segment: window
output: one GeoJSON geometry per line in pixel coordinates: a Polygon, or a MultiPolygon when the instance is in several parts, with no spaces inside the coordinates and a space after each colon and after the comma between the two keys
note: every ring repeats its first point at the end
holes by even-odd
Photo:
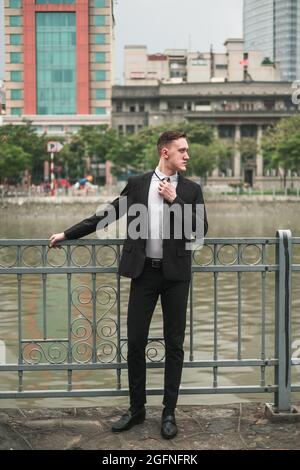
{"type": "Polygon", "coordinates": [[[105,42],[105,34],[99,33],[98,34],[94,34],[94,44],[96,44],[100,45],[105,44],[106,40],[105,42]]]}
{"type": "Polygon", "coordinates": [[[10,37],[10,44],[13,45],[21,45],[21,34],[11,34],[10,37]]]}
{"type": "Polygon", "coordinates": [[[131,105],[129,108],[129,111],[132,113],[136,112],[135,111],[135,105],[131,105]]]}
{"type": "Polygon", "coordinates": [[[200,101],[200,100],[195,102],[195,111],[211,111],[211,105],[210,101],[204,101],[206,100],[200,101]]]}
{"type": "Polygon", "coordinates": [[[9,3],[9,7],[12,8],[20,8],[22,7],[22,3],[21,0],[10,0],[9,3]]]}
{"type": "Polygon", "coordinates": [[[126,125],[126,134],[134,134],[135,130],[135,126],[133,125],[126,125]]]}
{"type": "Polygon", "coordinates": [[[22,109],[18,107],[15,107],[11,108],[11,115],[16,115],[20,116],[22,113],[22,109]]]}
{"type": "Polygon", "coordinates": [[[73,82],[74,80],[73,75],[73,71],[68,69],[64,70],[57,70],[57,69],[52,71],[52,81],[53,83],[58,82],[62,82],[66,83],[73,82]]]}
{"type": "Polygon", "coordinates": [[[265,100],[264,102],[264,106],[266,110],[271,110],[275,109],[275,100],[265,100]]]}
{"type": "Polygon", "coordinates": [[[58,132],[62,132],[64,131],[64,127],[61,125],[49,125],[48,127],[48,131],[50,131],[52,133],[58,132]]]}
{"type": "Polygon", "coordinates": [[[106,0],[94,0],[94,6],[98,8],[102,8],[106,6],[106,0]]]}
{"type": "Polygon", "coordinates": [[[235,130],[234,126],[230,125],[220,125],[218,128],[218,134],[220,138],[233,138],[234,136],[235,130]]]}
{"type": "Polygon", "coordinates": [[[207,66],[208,64],[208,60],[204,58],[195,58],[197,59],[192,59],[191,61],[191,65],[194,66],[207,66]]]}
{"type": "Polygon", "coordinates": [[[11,81],[16,82],[18,82],[22,81],[21,71],[11,71],[11,81]]]}
{"type": "Polygon", "coordinates": [[[33,125],[32,127],[35,131],[35,132],[39,134],[44,132],[44,127],[41,125],[33,125]]]}
{"type": "Polygon", "coordinates": [[[144,112],[145,110],[145,105],[144,104],[140,104],[139,107],[139,112],[144,112]]]}
{"type": "Polygon", "coordinates": [[[76,114],[76,17],[74,12],[45,12],[36,12],[36,63],[37,85],[37,114],[43,115],[51,114],[55,115],[70,114],[76,114]]]}
{"type": "Polygon", "coordinates": [[[168,102],[168,109],[173,110],[183,110],[184,108],[184,103],[179,101],[171,101],[173,102],[168,102]]]}
{"type": "Polygon", "coordinates": [[[242,125],[241,128],[241,137],[247,137],[256,138],[257,129],[256,125],[242,125]]]}
{"type": "Polygon", "coordinates": [[[104,107],[96,107],[95,112],[96,114],[100,114],[102,115],[106,114],[106,108],[104,107]]]}
{"type": "Polygon", "coordinates": [[[21,96],[21,89],[12,89],[11,92],[11,99],[14,100],[18,100],[22,99],[21,96]]]}
{"type": "Polygon", "coordinates": [[[106,72],[102,70],[99,70],[95,71],[95,80],[98,81],[105,81],[106,79],[106,72]]]}
{"type": "Polygon", "coordinates": [[[101,100],[106,98],[106,89],[102,89],[103,88],[99,89],[96,89],[96,98],[97,100],[101,100]]]}
{"type": "Polygon", "coordinates": [[[104,15],[94,15],[93,20],[94,26],[105,26],[105,22],[106,18],[104,15]]]}
{"type": "Polygon", "coordinates": [[[103,52],[95,52],[95,62],[98,63],[105,63],[106,57],[105,58],[105,53],[103,52]]]}
{"type": "MultiPolygon", "coordinates": [[[[68,33],[64,29],[60,29],[60,27],[67,27],[76,26],[76,19],[74,13],[62,12],[52,12],[46,13],[37,13],[36,18],[36,22],[37,26],[41,33],[45,33],[46,32],[40,28],[46,26],[48,29],[48,35],[53,34],[53,28],[55,28],[55,32],[58,36],[57,41],[55,44],[59,44],[66,41],[66,37],[68,33]]],[[[70,31],[75,31],[75,28],[69,28],[70,31]]],[[[57,38],[55,36],[52,40],[57,38]]]]}
{"type": "Polygon", "coordinates": [[[119,134],[123,134],[123,125],[118,125],[118,132],[119,134]]]}
{"type": "Polygon", "coordinates": [[[9,19],[9,24],[12,28],[13,27],[21,26],[21,16],[10,16],[9,19]]]}
{"type": "Polygon", "coordinates": [[[69,127],[69,131],[73,133],[75,133],[79,131],[80,130],[80,126],[72,125],[70,126],[69,127]]]}
{"type": "Polygon", "coordinates": [[[17,52],[11,52],[10,55],[10,63],[14,64],[18,64],[21,63],[21,53],[17,52]]]}
{"type": "Polygon", "coordinates": [[[116,106],[116,112],[122,112],[122,103],[117,103],[116,106]]]}

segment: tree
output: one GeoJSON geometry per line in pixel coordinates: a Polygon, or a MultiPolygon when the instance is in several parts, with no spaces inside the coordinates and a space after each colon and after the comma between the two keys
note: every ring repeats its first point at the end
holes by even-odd
{"type": "Polygon", "coordinates": [[[283,171],[283,179],[284,189],[286,186],[286,178],[288,170],[294,171],[298,171],[300,166],[300,116],[293,116],[293,117],[282,119],[275,125],[267,130],[262,139],[262,150],[263,156],[269,168],[276,168],[280,167],[283,171]]]}
{"type": "Polygon", "coordinates": [[[31,157],[30,154],[26,153],[21,147],[5,142],[0,144],[0,183],[11,183],[15,184],[20,182],[22,177],[22,173],[30,164],[31,157]]]}
{"type": "Polygon", "coordinates": [[[199,176],[203,177],[206,181],[207,174],[213,170],[216,166],[217,162],[217,156],[214,150],[213,146],[207,146],[200,144],[190,144],[190,153],[191,159],[188,168],[188,174],[192,173],[199,176]]]}
{"type": "Polygon", "coordinates": [[[216,165],[220,170],[222,172],[226,174],[226,170],[231,167],[231,161],[233,153],[234,147],[231,143],[218,139],[211,144],[217,157],[217,161],[216,165]]]}
{"type": "Polygon", "coordinates": [[[187,134],[189,142],[192,143],[204,145],[208,145],[212,143],[215,139],[213,126],[202,122],[188,123],[185,122],[180,124],[179,128],[187,134]]]}
{"type": "Polygon", "coordinates": [[[117,132],[113,129],[108,129],[108,127],[104,125],[97,126],[91,125],[86,126],[82,126],[77,134],[71,135],[61,151],[59,156],[65,167],[65,172],[72,180],[76,180],[82,177],[86,172],[87,164],[87,160],[94,164],[104,163],[105,161],[114,159],[121,140],[117,132]]]}
{"type": "Polygon", "coordinates": [[[228,168],[230,160],[232,153],[232,146],[218,139],[214,139],[209,145],[197,144],[192,143],[190,146],[190,153],[191,159],[188,168],[187,174],[195,174],[203,177],[206,181],[207,174],[212,172],[217,167],[225,169],[228,168]]]}
{"type": "Polygon", "coordinates": [[[258,146],[255,138],[249,137],[245,137],[240,140],[240,141],[238,145],[238,150],[240,151],[242,162],[245,163],[249,160],[253,160],[256,156],[258,152],[258,146]]]}
{"type": "Polygon", "coordinates": [[[32,181],[39,183],[43,179],[44,161],[48,158],[46,146],[46,140],[45,134],[42,136],[38,136],[28,121],[25,125],[8,125],[0,126],[0,144],[5,143],[8,145],[16,146],[22,149],[24,153],[32,157],[28,160],[28,168],[32,174],[32,181]]]}

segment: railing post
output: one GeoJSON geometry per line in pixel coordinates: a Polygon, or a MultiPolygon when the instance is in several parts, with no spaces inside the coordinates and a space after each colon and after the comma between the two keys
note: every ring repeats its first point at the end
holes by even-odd
{"type": "Polygon", "coordinates": [[[278,266],[275,279],[275,356],[278,360],[278,364],[275,368],[275,384],[279,387],[275,394],[275,408],[277,412],[286,411],[290,411],[291,379],[291,274],[292,252],[292,236],[290,230],[279,230],[275,233],[278,240],[276,247],[276,263],[278,266]]]}

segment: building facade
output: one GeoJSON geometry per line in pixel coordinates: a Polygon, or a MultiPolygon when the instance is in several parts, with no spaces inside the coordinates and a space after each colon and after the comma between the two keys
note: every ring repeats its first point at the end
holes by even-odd
{"type": "Polygon", "coordinates": [[[204,122],[213,125],[217,136],[226,141],[232,146],[232,157],[223,168],[215,169],[208,179],[210,184],[247,183],[251,186],[262,187],[272,187],[280,185],[280,174],[266,168],[260,150],[260,145],[264,130],[282,118],[291,116],[299,112],[298,105],[293,104],[291,98],[292,88],[290,83],[284,82],[271,83],[265,82],[226,82],[228,83],[170,84],[161,84],[157,86],[113,86],[113,101],[112,126],[120,133],[134,133],[146,126],[154,126],[184,122],[204,122]],[[251,138],[256,140],[258,150],[256,154],[246,160],[242,158],[239,144],[243,138],[251,138]]]}
{"type": "Polygon", "coordinates": [[[244,30],[245,50],[249,52],[256,50],[260,50],[264,56],[278,64],[281,71],[282,80],[293,81],[300,78],[300,49],[299,45],[300,37],[300,5],[298,0],[244,0],[243,20],[244,30]]]}
{"type": "Polygon", "coordinates": [[[125,85],[155,85],[159,83],[192,83],[226,81],[276,81],[280,80],[280,72],[277,66],[265,60],[261,51],[250,50],[251,52],[245,52],[244,43],[243,39],[227,39],[224,44],[226,49],[226,53],[216,53],[212,51],[206,52],[189,52],[184,49],[169,49],[164,51],[164,53],[148,54],[147,46],[125,46],[124,53],[124,66],[125,85]]]}
{"type": "Polygon", "coordinates": [[[111,124],[111,97],[113,52],[113,0],[5,0],[5,38],[6,50],[5,54],[6,114],[4,121],[8,123],[18,123],[25,119],[29,119],[38,130],[56,134],[76,131],[81,124],[111,124]]]}

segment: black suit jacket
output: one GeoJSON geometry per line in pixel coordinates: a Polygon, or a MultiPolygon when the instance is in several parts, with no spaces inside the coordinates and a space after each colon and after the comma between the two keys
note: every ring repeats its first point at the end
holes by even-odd
{"type": "MultiPolygon", "coordinates": [[[[129,208],[136,204],[142,204],[147,207],[148,205],[148,195],[153,171],[142,175],[130,177],[126,186],[119,197],[112,202],[110,206],[114,208],[114,219],[119,218],[125,214],[122,204],[120,204],[121,198],[127,196],[127,236],[125,241],[119,266],[119,273],[124,276],[132,278],[137,278],[143,271],[146,255],[146,239],[140,238],[134,239],[129,236],[128,229],[130,224],[138,215],[128,215],[129,208]]],[[[186,249],[186,244],[189,240],[189,237],[182,236],[179,240],[174,237],[174,225],[176,222],[176,214],[170,217],[170,238],[163,240],[163,272],[166,279],[177,281],[188,281],[191,277],[191,251],[186,249]]],[[[176,190],[177,196],[170,207],[175,203],[182,207],[185,203],[189,205],[190,215],[193,221],[192,227],[195,231],[197,213],[196,212],[196,204],[203,204],[204,209],[202,222],[204,225],[204,235],[206,235],[208,228],[207,217],[201,187],[197,184],[179,174],[177,187],[176,190]]],[[[68,229],[64,232],[67,239],[77,239],[96,231],[98,223],[101,223],[108,214],[109,210],[105,210],[100,213],[93,215],[68,229]]]]}

